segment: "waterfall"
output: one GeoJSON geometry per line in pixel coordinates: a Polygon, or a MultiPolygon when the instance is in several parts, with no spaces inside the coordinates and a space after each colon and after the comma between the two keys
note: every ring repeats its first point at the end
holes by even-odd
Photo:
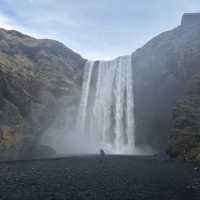
{"type": "Polygon", "coordinates": [[[85,64],[85,69],[83,78],[82,91],[77,119],[77,134],[81,134],[93,140],[99,148],[102,148],[109,153],[134,153],[135,146],[134,133],[134,103],[133,82],[132,61],[131,56],[123,56],[111,61],[99,61],[95,62],[89,61],[85,64]]]}
{"type": "Polygon", "coordinates": [[[92,74],[94,62],[87,61],[85,67],[84,75],[83,79],[82,92],[80,104],[79,109],[78,117],[77,121],[78,127],[78,131],[81,131],[81,133],[85,133],[86,129],[85,131],[86,120],[88,116],[87,115],[88,98],[90,89],[90,85],[92,74]]]}

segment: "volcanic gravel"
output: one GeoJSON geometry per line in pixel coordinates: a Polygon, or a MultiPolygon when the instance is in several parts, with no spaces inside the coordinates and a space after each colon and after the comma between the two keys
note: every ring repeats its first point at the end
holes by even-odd
{"type": "Polygon", "coordinates": [[[200,200],[200,168],[197,164],[165,160],[165,161],[143,157],[127,156],[107,156],[76,156],[64,158],[50,159],[45,159],[26,161],[20,161],[0,162],[0,200],[56,200],[88,200],[93,199],[104,200],[104,199],[117,200],[200,200]]]}

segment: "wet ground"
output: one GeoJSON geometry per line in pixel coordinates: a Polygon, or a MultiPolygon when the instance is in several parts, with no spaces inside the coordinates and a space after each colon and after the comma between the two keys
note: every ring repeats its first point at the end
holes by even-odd
{"type": "Polygon", "coordinates": [[[170,161],[161,161],[153,159],[148,159],[143,157],[123,156],[107,156],[103,157],[97,156],[81,156],[79,157],[72,157],[56,159],[26,161],[4,162],[0,163],[0,200],[27,200],[31,199],[36,200],[52,200],[56,199],[61,200],[79,200],[83,199],[87,200],[94,199],[105,200],[103,199],[124,200],[128,199],[139,200],[200,200],[200,170],[196,164],[170,161]]]}

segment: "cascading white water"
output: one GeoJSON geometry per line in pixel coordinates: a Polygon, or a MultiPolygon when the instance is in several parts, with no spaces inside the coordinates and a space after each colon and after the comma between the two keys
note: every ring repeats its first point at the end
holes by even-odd
{"type": "Polygon", "coordinates": [[[77,120],[77,134],[83,134],[93,140],[97,144],[98,148],[102,148],[109,153],[134,153],[135,146],[134,137],[134,106],[133,83],[133,77],[131,56],[123,56],[111,61],[104,61],[94,62],[88,61],[85,66],[85,70],[83,80],[83,84],[79,110],[77,120]]]}
{"type": "Polygon", "coordinates": [[[87,116],[88,118],[87,114],[88,98],[90,90],[90,85],[91,79],[93,68],[94,62],[87,62],[85,66],[85,70],[83,79],[82,94],[79,109],[78,117],[77,121],[79,132],[80,130],[83,134],[85,132],[86,118],[87,116]]]}

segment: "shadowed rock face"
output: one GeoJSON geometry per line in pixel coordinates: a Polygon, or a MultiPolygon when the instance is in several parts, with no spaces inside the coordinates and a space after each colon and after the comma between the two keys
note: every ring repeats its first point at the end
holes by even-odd
{"type": "Polygon", "coordinates": [[[159,150],[166,149],[169,133],[173,125],[173,110],[176,104],[177,99],[181,98],[185,87],[187,83],[194,75],[200,71],[200,26],[197,25],[200,24],[200,14],[193,15],[184,15],[182,21],[182,25],[170,31],[160,34],[149,42],[143,47],[137,50],[133,55],[133,61],[135,80],[134,84],[135,98],[136,135],[137,135],[136,140],[138,144],[148,144],[159,150]]]}
{"type": "Polygon", "coordinates": [[[19,153],[23,147],[27,146],[23,151],[29,152],[29,147],[31,152],[43,132],[51,125],[59,111],[59,109],[63,107],[61,99],[72,95],[74,88],[79,87],[81,74],[85,61],[80,56],[57,41],[49,40],[38,40],[15,31],[7,31],[3,29],[0,29],[0,145],[2,156],[11,156],[16,157],[18,153],[17,149],[21,145],[19,153]],[[24,145],[25,138],[29,138],[31,145],[24,145]]]}
{"type": "Polygon", "coordinates": [[[178,100],[177,105],[174,111],[174,127],[171,134],[170,139],[168,151],[171,157],[180,159],[189,160],[200,160],[200,74],[193,77],[187,84],[183,97],[178,100]]]}
{"type": "Polygon", "coordinates": [[[194,26],[200,25],[200,13],[185,13],[182,18],[181,25],[184,26],[192,26],[196,25],[194,26]]]}

